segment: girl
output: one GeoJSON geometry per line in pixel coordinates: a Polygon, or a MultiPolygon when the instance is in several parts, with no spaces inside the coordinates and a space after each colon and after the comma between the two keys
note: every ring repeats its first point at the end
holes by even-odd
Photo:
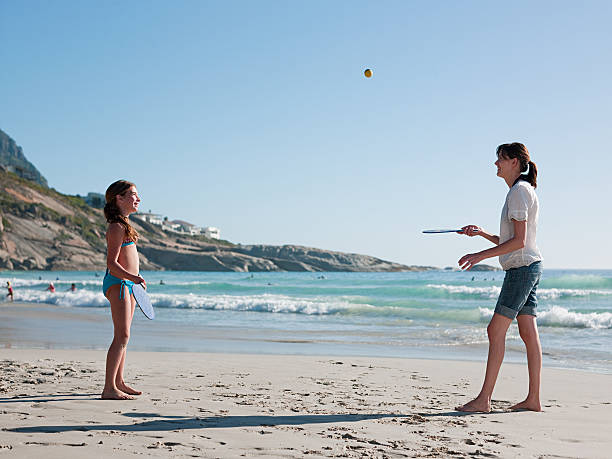
{"type": "Polygon", "coordinates": [[[137,233],[128,222],[129,215],[137,211],[140,201],[136,187],[133,183],[123,180],[119,180],[110,185],[106,191],[104,212],[106,219],[109,224],[106,234],[107,246],[107,268],[103,283],[103,293],[110,302],[114,331],[114,337],[107,354],[105,384],[101,397],[103,399],[131,399],[142,393],[130,387],[124,382],[123,376],[126,354],[126,348],[129,338],[131,324],[136,304],[132,292],[133,283],[142,283],[146,289],[146,282],[139,274],[139,259],[136,247],[138,237],[137,233]]]}
{"type": "Polygon", "coordinates": [[[505,180],[510,189],[507,195],[502,211],[499,236],[489,234],[478,226],[468,225],[462,228],[461,233],[471,237],[481,236],[493,243],[496,247],[463,256],[459,261],[461,269],[469,269],[482,260],[499,255],[499,261],[506,273],[493,316],[487,328],[489,343],[488,357],[484,383],[478,396],[473,400],[457,408],[458,411],[473,412],[489,412],[491,408],[491,398],[498,374],[504,357],[506,332],[513,320],[517,319],[520,335],[526,346],[529,377],[529,391],[526,399],[510,409],[541,411],[540,396],[540,380],[542,360],[542,354],[536,321],[536,308],[537,304],[536,291],[541,275],[541,255],[536,245],[536,233],[539,203],[535,193],[537,174],[536,165],[530,159],[528,149],[521,143],[501,144],[497,149],[497,175],[505,180]]]}

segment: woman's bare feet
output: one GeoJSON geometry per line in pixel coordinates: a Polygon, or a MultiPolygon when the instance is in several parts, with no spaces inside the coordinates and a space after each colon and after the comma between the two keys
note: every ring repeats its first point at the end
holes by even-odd
{"type": "Polygon", "coordinates": [[[527,410],[530,411],[541,412],[541,405],[539,401],[534,401],[527,399],[509,408],[510,410],[515,411],[527,410]]]}
{"type": "Polygon", "coordinates": [[[491,410],[491,405],[489,400],[483,398],[477,397],[477,398],[461,406],[455,407],[456,411],[465,412],[480,412],[489,413],[491,410]]]}
{"type": "Polygon", "coordinates": [[[133,400],[136,398],[133,396],[125,393],[117,389],[112,389],[110,390],[104,390],[102,394],[101,395],[101,399],[108,400],[133,400]]]}
{"type": "Polygon", "coordinates": [[[123,382],[121,382],[116,384],[118,389],[123,392],[130,395],[140,395],[143,393],[142,392],[132,388],[123,382]]]}

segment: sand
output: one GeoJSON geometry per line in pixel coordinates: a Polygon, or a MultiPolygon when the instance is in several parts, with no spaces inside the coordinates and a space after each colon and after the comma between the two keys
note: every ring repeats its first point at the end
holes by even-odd
{"type": "Polygon", "coordinates": [[[611,457],[612,375],[544,368],[543,375],[543,412],[507,412],[507,408],[526,394],[526,365],[504,364],[490,414],[460,414],[452,409],[479,391],[485,363],[473,362],[381,358],[146,352],[128,352],[126,381],[145,393],[135,401],[104,401],[99,399],[103,381],[105,351],[94,350],[0,349],[0,456],[37,458],[154,457],[602,457],[611,457]]]}

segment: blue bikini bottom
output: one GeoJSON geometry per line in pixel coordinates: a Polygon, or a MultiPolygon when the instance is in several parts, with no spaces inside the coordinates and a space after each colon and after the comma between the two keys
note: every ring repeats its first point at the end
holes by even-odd
{"type": "Polygon", "coordinates": [[[119,295],[119,299],[124,299],[124,287],[127,287],[130,295],[132,295],[132,288],[135,282],[127,280],[118,278],[112,275],[107,269],[106,273],[103,280],[103,294],[106,295],[107,289],[114,285],[121,284],[120,294],[119,295]]]}

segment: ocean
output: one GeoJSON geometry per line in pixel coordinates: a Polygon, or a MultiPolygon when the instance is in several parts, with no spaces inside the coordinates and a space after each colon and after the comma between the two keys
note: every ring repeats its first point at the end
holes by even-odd
{"type": "MultiPolygon", "coordinates": [[[[129,349],[165,351],[224,352],[375,356],[441,359],[486,360],[487,348],[486,325],[491,317],[504,276],[503,272],[462,272],[441,270],[437,271],[394,273],[287,273],[143,272],[157,316],[155,321],[149,321],[137,310],[133,326],[129,349]]],[[[1,327],[0,346],[107,348],[113,335],[108,303],[101,291],[103,272],[8,272],[0,272],[0,285],[13,284],[16,302],[35,306],[27,320],[6,316],[1,327]],[[55,282],[56,294],[45,291],[49,282],[55,282]],[[72,283],[76,284],[77,292],[68,291],[72,283]]],[[[545,270],[538,291],[538,322],[544,356],[544,365],[608,373],[612,373],[612,270],[545,270]]],[[[525,362],[525,355],[517,328],[514,324],[508,331],[506,361],[525,362]]],[[[0,313],[11,307],[4,298],[0,313]]]]}

